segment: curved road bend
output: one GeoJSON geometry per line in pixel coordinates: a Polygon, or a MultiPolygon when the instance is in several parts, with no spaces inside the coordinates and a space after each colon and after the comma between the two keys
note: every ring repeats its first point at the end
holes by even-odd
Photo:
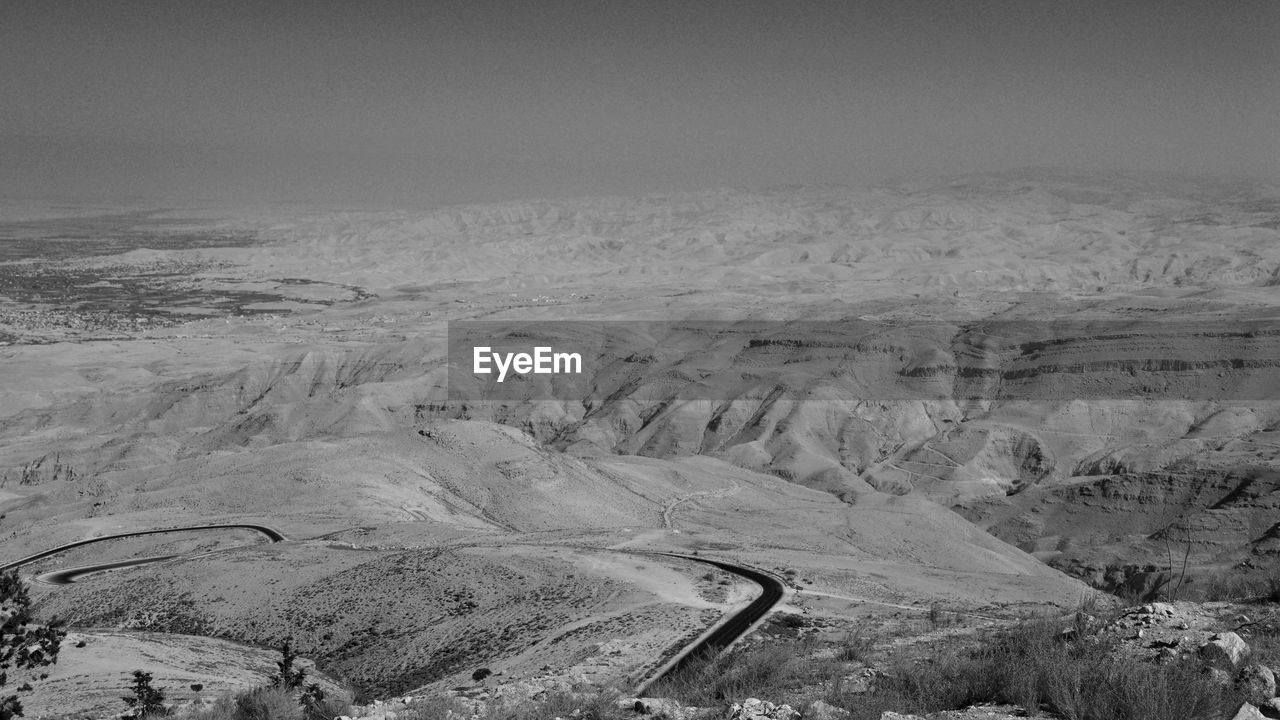
{"type": "Polygon", "coordinates": [[[64,569],[41,574],[35,577],[35,581],[51,585],[66,585],[74,582],[79,577],[97,572],[120,568],[137,566],[169,560],[181,556],[175,555],[154,556],[64,569]]]}
{"type": "MultiPolygon", "coordinates": [[[[775,576],[756,569],[728,562],[677,553],[654,552],[636,554],[651,554],[679,558],[714,566],[747,579],[761,586],[762,594],[710,633],[686,649],[655,676],[644,683],[637,691],[642,691],[654,682],[684,669],[696,658],[718,654],[744,634],[785,596],[785,584],[775,576]]],[[[175,532],[189,532],[220,529],[249,529],[260,533],[274,543],[288,539],[282,533],[268,526],[253,524],[210,524],[205,525],[120,533],[67,543],[0,566],[0,571],[17,568],[28,563],[71,549],[109,540],[175,532]]],[[[36,579],[51,584],[60,585],[74,582],[76,578],[95,572],[170,560],[179,555],[165,555],[119,561],[66,569],[43,574],[36,579]]]]}
{"type": "MultiPolygon", "coordinates": [[[[15,569],[34,561],[68,550],[103,541],[156,534],[224,529],[246,529],[258,532],[268,538],[273,544],[287,539],[281,532],[268,526],[253,524],[209,524],[204,525],[140,531],[120,533],[71,542],[1,565],[0,571],[15,569]]],[[[145,558],[85,567],[59,572],[47,573],[40,578],[48,578],[66,573],[74,573],[64,582],[54,582],[50,579],[46,580],[58,585],[73,581],[76,577],[96,571],[147,563],[177,557],[169,556],[145,558]]]]}
{"type": "Polygon", "coordinates": [[[640,693],[659,680],[677,673],[688,667],[697,658],[715,656],[733,643],[769,612],[785,595],[785,586],[781,580],[765,572],[737,564],[688,555],[660,552],[655,554],[680,558],[711,565],[748,579],[760,585],[762,589],[761,595],[706,636],[683,651],[681,655],[636,690],[640,693]]]}

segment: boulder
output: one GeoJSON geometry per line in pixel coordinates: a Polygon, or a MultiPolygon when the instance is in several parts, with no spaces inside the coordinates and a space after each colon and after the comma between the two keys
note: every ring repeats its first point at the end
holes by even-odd
{"type": "Polygon", "coordinates": [[[1266,666],[1259,664],[1252,664],[1244,667],[1236,678],[1236,685],[1247,702],[1259,706],[1266,704],[1276,696],[1276,679],[1272,671],[1266,666]]]}
{"type": "Polygon", "coordinates": [[[1213,635],[1209,640],[1199,648],[1199,655],[1209,666],[1234,672],[1250,653],[1250,648],[1240,636],[1233,632],[1226,632],[1213,635]]]}
{"type": "Polygon", "coordinates": [[[736,703],[731,706],[728,720],[799,720],[801,714],[786,704],[776,705],[770,702],[753,698],[749,698],[741,703],[736,703]]]}

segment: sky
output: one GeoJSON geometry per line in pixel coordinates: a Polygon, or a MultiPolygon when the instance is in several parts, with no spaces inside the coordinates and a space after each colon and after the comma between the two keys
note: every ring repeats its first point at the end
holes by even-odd
{"type": "Polygon", "coordinates": [[[1039,166],[1280,178],[1280,3],[1273,0],[1182,1],[964,0],[804,1],[525,0],[456,2],[369,0],[142,2],[127,0],[0,0],[0,196],[114,197],[428,207],[450,203],[821,183],[867,184],[892,179],[1039,166]]]}

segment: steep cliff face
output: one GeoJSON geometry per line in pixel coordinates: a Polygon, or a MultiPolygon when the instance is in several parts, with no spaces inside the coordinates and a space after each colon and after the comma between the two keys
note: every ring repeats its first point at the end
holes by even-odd
{"type": "Polygon", "coordinates": [[[1271,467],[1239,466],[1232,469],[1210,469],[1183,465],[1184,472],[1146,472],[1078,478],[1056,487],[1040,487],[1014,498],[973,502],[958,508],[961,513],[993,534],[1098,587],[1142,595],[1171,591],[1170,584],[1181,582],[1180,591],[1212,597],[1226,577],[1252,575],[1273,569],[1278,545],[1276,517],[1280,516],[1280,473],[1271,467]]]}

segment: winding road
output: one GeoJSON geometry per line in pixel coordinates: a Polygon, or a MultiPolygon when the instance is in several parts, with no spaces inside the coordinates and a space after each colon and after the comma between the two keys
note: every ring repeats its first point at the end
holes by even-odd
{"type": "MultiPolygon", "coordinates": [[[[653,676],[639,687],[638,694],[654,682],[682,671],[698,659],[717,655],[746,633],[786,596],[786,586],[781,579],[764,571],[730,562],[677,553],[640,551],[634,554],[666,556],[710,565],[747,579],[759,585],[763,590],[758,597],[707,634],[681,651],[676,658],[659,668],[653,676]]],[[[70,542],[0,565],[0,571],[7,571],[68,550],[100,542],[126,538],[169,533],[232,529],[245,529],[260,533],[273,543],[288,540],[284,534],[269,526],[254,524],[210,524],[120,533],[70,542]]],[[[35,579],[46,584],[66,585],[85,575],[108,570],[149,564],[177,558],[178,553],[109,562],[57,570],[39,575],[35,579]]]]}
{"type": "Polygon", "coordinates": [[[659,680],[677,674],[699,659],[713,657],[727,648],[747,632],[786,596],[786,587],[782,580],[766,572],[738,564],[691,555],[658,552],[653,554],[684,559],[714,566],[752,581],[762,587],[761,595],[699,640],[683,650],[674,660],[668,663],[636,690],[638,695],[659,680]]]}
{"type": "MultiPolygon", "coordinates": [[[[100,542],[119,539],[168,533],[231,529],[243,529],[255,531],[265,536],[273,544],[287,539],[283,533],[269,526],[254,524],[209,524],[205,525],[128,532],[96,537],[63,544],[0,566],[0,572],[18,568],[29,563],[72,549],[100,542]]],[[[132,559],[64,569],[39,575],[35,579],[46,584],[63,585],[73,582],[78,578],[95,572],[154,563],[178,557],[176,554],[132,559]]]]}

